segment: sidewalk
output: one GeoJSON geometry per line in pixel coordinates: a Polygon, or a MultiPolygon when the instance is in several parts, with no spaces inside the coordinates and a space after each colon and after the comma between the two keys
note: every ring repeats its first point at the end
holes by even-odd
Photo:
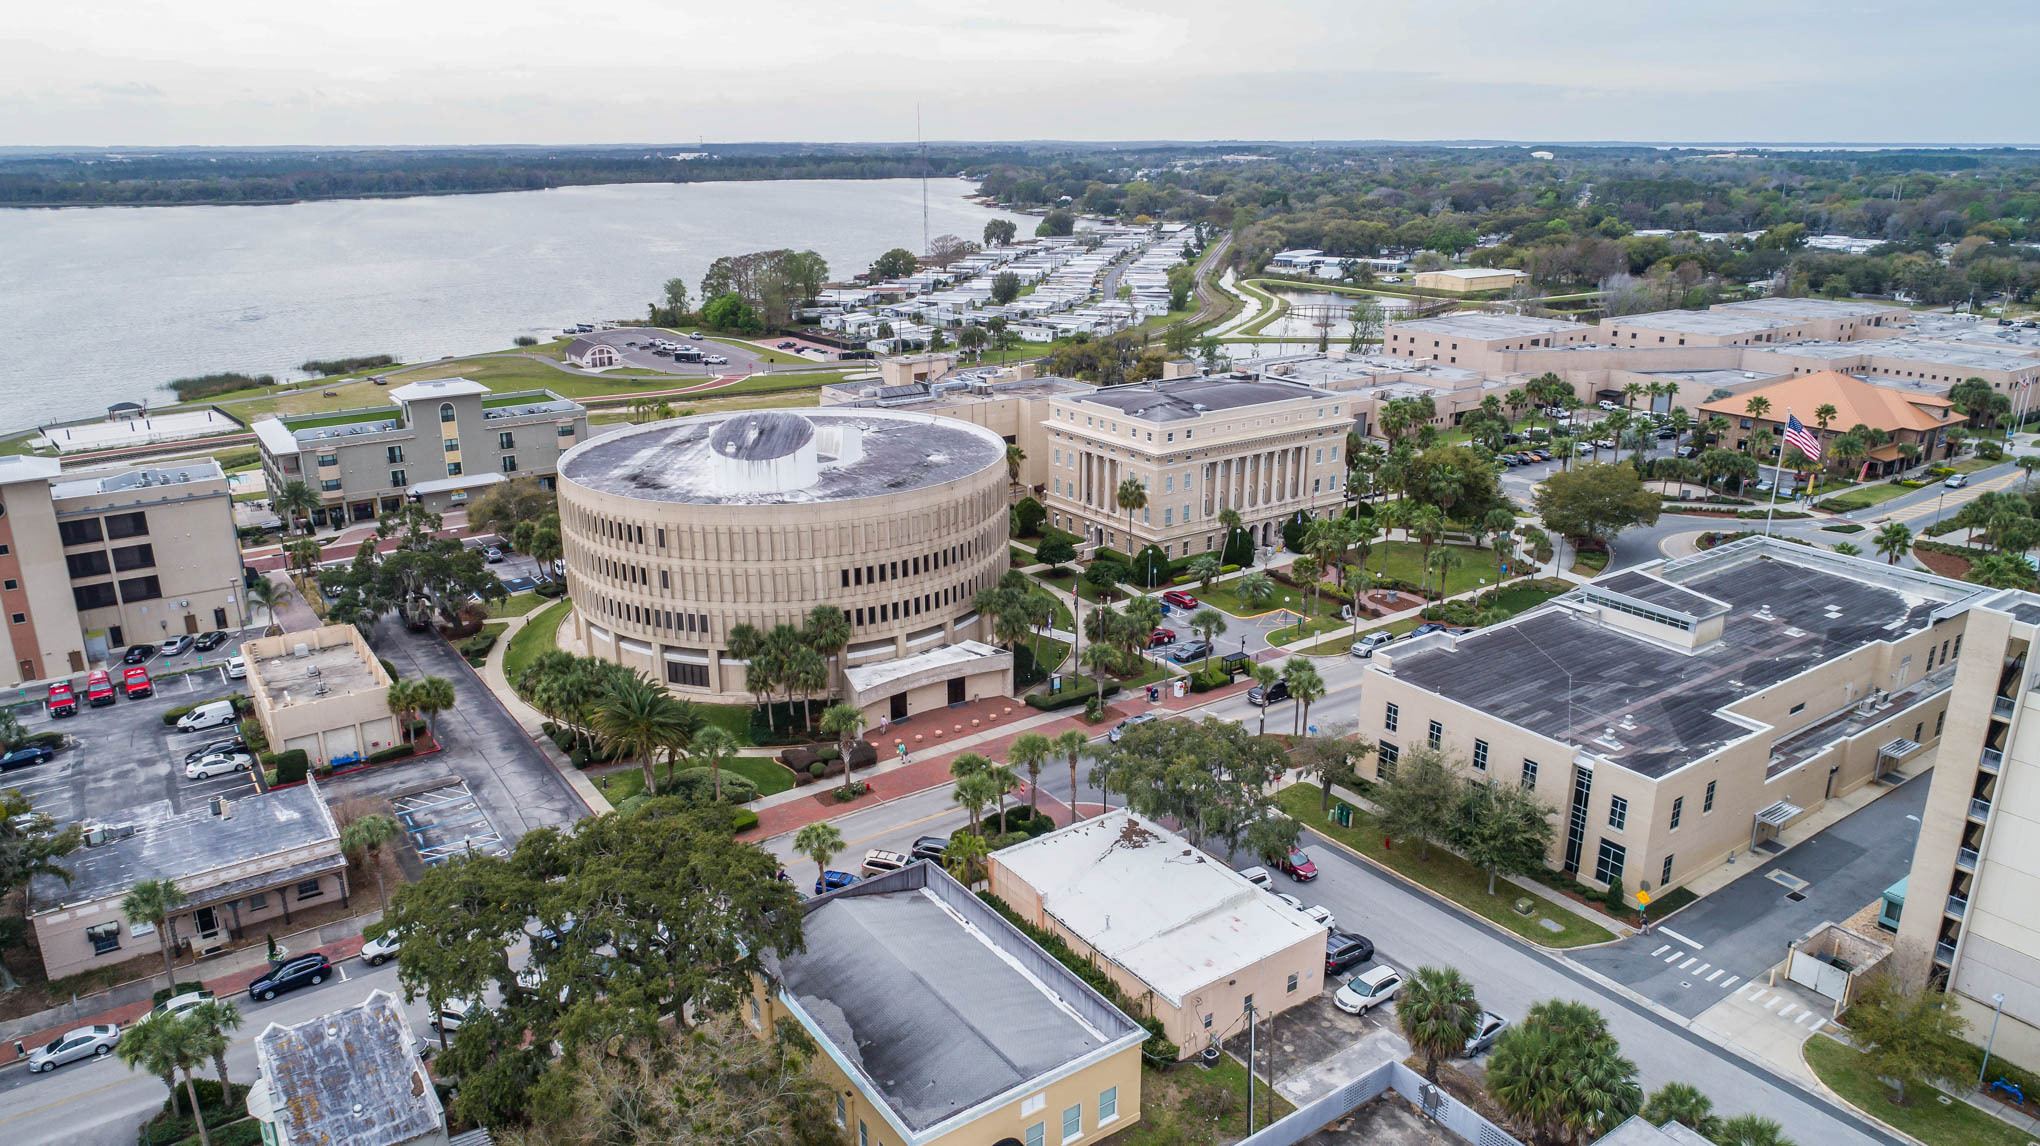
{"type": "MultiPolygon", "coordinates": [[[[541,608],[515,617],[501,619],[508,622],[477,674],[555,769],[582,800],[598,815],[615,810],[582,769],[573,766],[571,761],[542,730],[547,718],[518,695],[504,673],[503,661],[512,639],[531,619],[545,611],[541,608]]],[[[562,627],[571,621],[572,615],[571,610],[561,621],[562,627]]]]}

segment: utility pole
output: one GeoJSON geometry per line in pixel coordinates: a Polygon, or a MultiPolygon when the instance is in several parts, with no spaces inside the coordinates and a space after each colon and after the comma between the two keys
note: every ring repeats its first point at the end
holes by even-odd
{"type": "Polygon", "coordinates": [[[1245,1010],[1249,1020],[1250,1034],[1250,1046],[1247,1067],[1247,1133],[1250,1137],[1255,1132],[1254,1079],[1254,1066],[1257,1051],[1256,1042],[1256,1011],[1250,996],[1245,1005],[1245,1010]]]}

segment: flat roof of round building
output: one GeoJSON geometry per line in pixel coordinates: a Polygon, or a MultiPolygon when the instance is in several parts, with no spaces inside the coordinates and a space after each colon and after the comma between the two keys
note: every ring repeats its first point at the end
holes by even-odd
{"type": "Polygon", "coordinates": [[[891,495],[943,485],[1005,463],[1005,442],[997,434],[972,424],[932,415],[867,409],[804,408],[796,410],[743,411],[663,421],[589,441],[569,451],[558,465],[562,479],[598,492],[653,501],[711,505],[805,504],[891,495]],[[768,471],[788,475],[787,483],[762,489],[758,476],[733,477],[730,462],[766,465],[795,458],[802,450],[814,450],[814,469],[793,465],[768,471]]]}

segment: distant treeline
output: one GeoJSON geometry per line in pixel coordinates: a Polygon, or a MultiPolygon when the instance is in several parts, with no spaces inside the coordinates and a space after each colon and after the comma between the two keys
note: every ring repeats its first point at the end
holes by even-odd
{"type": "Polygon", "coordinates": [[[356,371],[394,365],[397,360],[388,353],[328,360],[310,360],[299,365],[301,370],[316,377],[325,377],[352,373],[356,371]]]}
{"type": "Polygon", "coordinates": [[[886,178],[953,174],[967,167],[1023,160],[1017,152],[987,151],[964,154],[930,154],[925,162],[915,153],[894,150],[855,154],[717,155],[683,160],[649,153],[416,152],[364,151],[330,153],[244,153],[176,152],[152,156],[64,154],[0,157],[0,206],[157,205],[212,203],[275,203],[321,199],[477,193],[616,183],[886,178]]]}
{"type": "Polygon", "coordinates": [[[166,384],[166,388],[175,392],[181,401],[190,401],[239,390],[272,385],[277,381],[272,375],[265,374],[253,376],[237,372],[224,372],[201,376],[176,379],[166,384]]]}

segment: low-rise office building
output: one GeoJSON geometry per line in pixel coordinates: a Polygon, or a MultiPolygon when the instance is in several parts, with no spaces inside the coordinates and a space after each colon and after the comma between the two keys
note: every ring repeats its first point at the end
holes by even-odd
{"type": "Polygon", "coordinates": [[[1370,780],[1391,777],[1403,753],[1424,748],[1440,751],[1469,779],[1520,785],[1537,795],[1558,820],[1550,864],[1588,883],[1657,890],[1684,882],[1739,852],[1764,847],[1784,828],[1828,800],[1920,764],[1917,754],[1940,738],[1963,641],[1963,610],[1985,591],[1973,585],[1755,536],[1691,557],[1613,573],[1506,622],[1462,635],[1434,634],[1377,650],[1363,680],[1359,732],[1378,745],[1378,756],[1359,767],[1370,780]]]}
{"type": "Polygon", "coordinates": [[[254,1039],[260,1076],[249,1089],[246,1109],[261,1124],[264,1146],[444,1146],[448,1141],[444,1112],[432,1079],[419,1057],[419,1043],[397,998],[378,988],[360,1003],[291,1026],[272,1022],[254,1039]]]}
{"type": "Polygon", "coordinates": [[[1760,430],[1771,432],[1773,447],[1765,463],[1781,456],[1783,433],[1794,416],[1825,445],[1860,423],[1885,432],[1890,440],[1873,448],[1862,464],[1865,478],[1888,474],[1905,465],[1901,445],[1914,445],[1920,461],[1932,461],[1951,452],[1945,432],[1965,421],[1944,396],[1877,385],[1832,370],[1817,373],[1780,378],[1770,383],[1740,391],[1732,397],[1700,405],[1696,416],[1703,420],[1719,415],[1730,423],[1722,442],[1734,449],[1745,449],[1750,436],[1760,430]],[[1831,405],[1837,413],[1823,429],[1815,412],[1831,405]],[[1760,397],[1768,404],[1764,415],[1750,415],[1747,404],[1760,397]]]}
{"type": "Polygon", "coordinates": [[[1441,291],[1454,294],[1471,294],[1485,292],[1502,292],[1514,289],[1517,285],[1528,281],[1528,275],[1524,271],[1498,268],[1457,268],[1443,270],[1419,272],[1414,276],[1413,285],[1419,289],[1441,291]]]}
{"type": "Polygon", "coordinates": [[[1380,347],[1387,356],[1458,365],[1481,371],[1500,364],[1496,352],[1593,344],[1596,328],[1585,324],[1527,316],[1460,312],[1388,323],[1380,347]]]}
{"type": "Polygon", "coordinates": [[[989,860],[989,889],[1030,924],[1061,936],[1079,954],[1094,961],[1137,1006],[1145,1007],[1187,1058],[1247,1028],[1249,1006],[1264,1019],[1317,997],[1323,988],[1326,929],[1261,889],[1222,862],[1190,846],[1182,837],[1127,809],[1117,809],[994,853],[989,860]]]}
{"type": "Polygon", "coordinates": [[[349,895],[338,828],[314,780],[303,785],[240,798],[218,797],[188,812],[173,812],[167,800],[139,808],[126,823],[88,826],[84,846],[64,858],[71,880],[43,874],[30,881],[28,912],[48,978],[54,979],[160,952],[167,941],[198,956],[246,942],[261,943],[265,931],[290,926],[293,912],[335,901],[346,905],[349,895]],[[119,905],[134,883],[148,879],[173,880],[187,901],[170,921],[172,936],[159,935],[152,924],[128,924],[119,905]]]}
{"type": "Polygon", "coordinates": [[[246,685],[253,713],[273,751],[304,750],[311,763],[336,765],[356,761],[399,743],[401,729],[387,705],[391,679],[354,625],[337,625],[251,640],[241,647],[247,666],[246,685]]]}
{"type": "Polygon", "coordinates": [[[464,502],[475,492],[513,476],[535,475],[550,489],[559,457],[588,436],[586,411],[581,405],[545,390],[495,394],[482,384],[461,377],[410,383],[390,392],[397,405],[257,421],[253,426],[271,490],[293,481],[306,481],[321,499],[313,523],[334,526],[369,520],[399,507],[408,497],[439,511],[464,502]]]}
{"type": "Polygon", "coordinates": [[[0,676],[12,686],[73,675],[119,655],[125,644],[158,642],[173,635],[239,627],[244,621],[241,562],[226,477],[212,458],[192,458],[145,466],[109,466],[64,472],[55,459],[12,455],[0,459],[0,611],[5,611],[6,654],[0,676]]]}
{"type": "Polygon", "coordinates": [[[1137,1123],[1141,1110],[1141,1046],[1149,1033],[934,864],[919,862],[804,903],[805,950],[783,957],[765,956],[766,972],[749,1004],[747,1020],[765,1038],[782,1017],[796,1020],[821,1049],[835,1099],[835,1121],[858,1146],[974,1146],[1092,1142],[1137,1123]]]}

